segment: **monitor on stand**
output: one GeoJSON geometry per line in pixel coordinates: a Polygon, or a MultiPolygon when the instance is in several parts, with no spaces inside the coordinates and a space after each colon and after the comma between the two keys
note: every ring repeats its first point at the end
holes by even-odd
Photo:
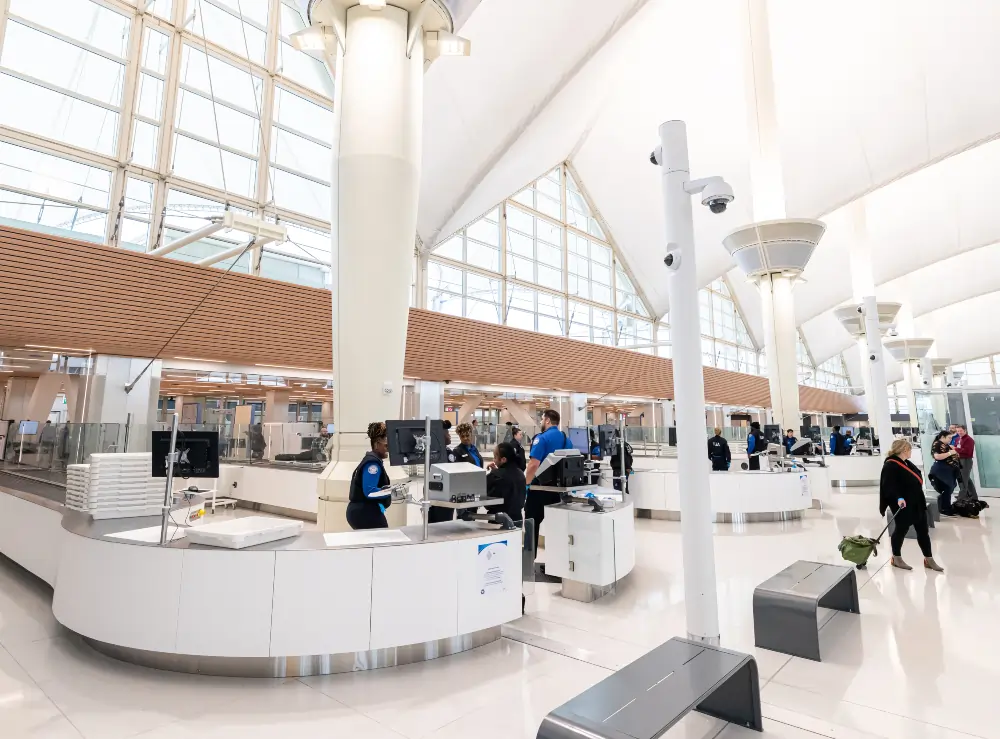
{"type": "MultiPolygon", "coordinates": [[[[199,431],[178,431],[176,443],[177,456],[173,471],[174,477],[187,478],[219,478],[219,432],[199,431]]],[[[152,477],[167,477],[167,461],[170,451],[171,431],[152,431],[152,477]]]]}
{"type": "Polygon", "coordinates": [[[444,463],[448,461],[443,420],[431,420],[431,437],[427,439],[425,420],[386,420],[389,450],[389,461],[392,466],[424,464],[425,452],[428,442],[430,446],[430,464],[444,463]]]}

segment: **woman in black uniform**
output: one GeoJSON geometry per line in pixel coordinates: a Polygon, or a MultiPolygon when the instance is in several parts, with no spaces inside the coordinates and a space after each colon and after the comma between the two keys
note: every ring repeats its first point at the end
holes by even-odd
{"type": "Polygon", "coordinates": [[[385,488],[391,483],[385,470],[383,460],[388,457],[388,445],[386,423],[374,422],[369,424],[367,433],[371,444],[371,449],[355,469],[351,479],[349,501],[347,508],[347,520],[352,529],[368,529],[389,528],[384,512],[391,504],[391,492],[385,488]]]}

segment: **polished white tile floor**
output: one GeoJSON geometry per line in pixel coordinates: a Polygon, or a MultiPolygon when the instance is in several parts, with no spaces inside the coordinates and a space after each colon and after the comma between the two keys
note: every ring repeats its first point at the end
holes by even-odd
{"type": "MultiPolygon", "coordinates": [[[[552,585],[537,585],[528,599],[528,614],[507,629],[509,638],[461,655],[395,669],[298,680],[239,680],[172,674],[126,665],[93,653],[52,619],[50,589],[0,556],[0,738],[176,738],[532,739],[544,714],[664,640],[685,632],[679,524],[641,519],[637,523],[637,566],[616,593],[589,605],[561,599],[552,585]]],[[[947,570],[942,576],[919,569],[906,573],[886,567],[887,545],[861,580],[862,615],[834,614],[822,631],[822,664],[753,648],[751,597],[754,586],[798,558],[837,562],[841,535],[879,530],[875,490],[862,489],[838,494],[824,512],[811,511],[803,521],[781,524],[719,525],[715,536],[723,645],[756,654],[760,670],[766,738],[1000,739],[1000,574],[992,566],[1000,551],[1000,535],[987,512],[981,520],[945,520],[932,533],[937,557],[947,570]]],[[[741,739],[760,735],[693,713],[666,736],[690,739],[741,739]]],[[[913,565],[921,563],[916,543],[908,540],[903,553],[913,565]]]]}

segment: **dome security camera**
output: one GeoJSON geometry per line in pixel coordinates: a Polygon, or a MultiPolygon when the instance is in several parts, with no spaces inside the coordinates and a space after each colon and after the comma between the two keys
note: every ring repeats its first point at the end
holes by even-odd
{"type": "Polygon", "coordinates": [[[655,166],[660,166],[662,163],[662,147],[659,146],[651,152],[649,159],[651,163],[655,166]]]}
{"type": "Polygon", "coordinates": [[[679,246],[675,243],[670,243],[668,246],[668,251],[663,261],[668,270],[675,271],[679,270],[681,263],[681,252],[679,246]]]}
{"type": "Polygon", "coordinates": [[[732,187],[724,180],[720,177],[710,177],[708,180],[702,193],[702,205],[709,207],[710,211],[715,214],[720,214],[726,211],[727,207],[735,198],[732,187]]]}

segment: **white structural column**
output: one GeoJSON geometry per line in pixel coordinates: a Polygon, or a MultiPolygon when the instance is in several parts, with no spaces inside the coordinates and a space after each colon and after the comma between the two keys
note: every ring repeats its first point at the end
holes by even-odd
{"type": "Polygon", "coordinates": [[[865,332],[873,393],[873,402],[869,407],[870,414],[873,405],[875,425],[880,442],[880,449],[884,455],[892,438],[892,425],[888,397],[888,392],[885,368],[885,353],[883,349],[880,329],[878,304],[874,295],[868,295],[863,300],[865,332]]]}
{"type": "MultiPolygon", "coordinates": [[[[747,122],[749,142],[753,215],[757,222],[734,233],[727,241],[727,246],[747,275],[756,278],[761,300],[765,350],[767,359],[772,419],[783,428],[800,429],[801,417],[798,384],[797,339],[793,292],[796,279],[807,263],[815,246],[809,234],[816,230],[811,223],[786,220],[786,208],[773,68],[769,34],[768,0],[747,0],[741,7],[746,13],[747,32],[744,36],[744,52],[747,99],[747,122]],[[773,256],[769,251],[772,241],[780,246],[773,256]],[[747,253],[737,254],[741,249],[757,251],[756,255],[747,253]]],[[[821,237],[823,230],[821,223],[816,240],[821,237]]]]}
{"type": "MultiPolygon", "coordinates": [[[[670,400],[661,400],[662,423],[663,427],[667,429],[675,425],[674,408],[674,401],[670,400]]],[[[663,441],[667,441],[666,437],[663,441]]]]}
{"type": "Polygon", "coordinates": [[[578,393],[570,395],[571,407],[571,421],[570,426],[580,428],[587,426],[587,395],[578,393]]]}
{"type": "Polygon", "coordinates": [[[333,257],[336,273],[333,295],[336,319],[334,353],[335,424],[341,451],[357,461],[368,447],[367,424],[397,417],[402,381],[411,273],[419,193],[422,138],[424,53],[420,33],[411,56],[407,57],[408,12],[392,5],[378,10],[359,5],[346,10],[346,47],[338,80],[339,146],[334,175],[333,257]]]}
{"type": "MultiPolygon", "coordinates": [[[[422,149],[424,37],[417,22],[411,37],[409,10],[392,5],[378,8],[329,0],[309,4],[312,26],[323,26],[331,41],[326,51],[335,56],[334,155],[332,178],[332,237],[331,242],[335,449],[334,458],[319,479],[319,525],[326,531],[347,530],[346,511],[353,469],[370,447],[366,429],[371,422],[398,418],[400,412],[412,258],[415,241],[422,149]],[[331,30],[339,36],[342,44],[332,40],[331,30]]],[[[390,527],[405,524],[405,506],[392,506],[387,513],[390,527]]],[[[389,467],[390,478],[401,478],[402,472],[389,467]]]]}
{"type": "Polygon", "coordinates": [[[800,402],[798,385],[797,334],[795,322],[793,289],[795,277],[787,276],[780,273],[767,273],[757,280],[761,302],[766,355],[768,359],[768,377],[773,416],[776,423],[784,429],[794,429],[797,435],[801,422],[800,402]]]}
{"type": "Polygon", "coordinates": [[[672,323],[674,396],[676,407],[679,481],[681,492],[681,522],[686,616],[688,637],[695,640],[718,643],[720,634],[708,467],[705,460],[705,398],[700,334],[697,272],[691,200],[686,187],[690,179],[686,127],[682,121],[670,121],[661,125],[659,131],[661,143],[661,171],[666,222],[667,250],[675,256],[668,273],[671,315],[693,317],[672,323]]]}
{"type": "Polygon", "coordinates": [[[429,416],[433,419],[438,419],[442,417],[444,406],[444,384],[441,382],[419,381],[416,384],[418,395],[418,418],[425,418],[429,416]]]}

